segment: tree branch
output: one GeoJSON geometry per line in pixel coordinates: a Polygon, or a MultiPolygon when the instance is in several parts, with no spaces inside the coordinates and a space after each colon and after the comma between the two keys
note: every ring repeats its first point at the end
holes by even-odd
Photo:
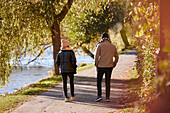
{"type": "Polygon", "coordinates": [[[81,46],[81,48],[83,51],[85,53],[90,56],[90,57],[94,59],[94,54],[90,51],[84,46],[81,46]]]}
{"type": "Polygon", "coordinates": [[[56,15],[60,23],[62,21],[68,12],[71,7],[71,6],[73,2],[73,0],[68,0],[67,5],[66,3],[62,10],[58,15],[56,15]]]}
{"type": "MultiPolygon", "coordinates": [[[[32,60],[27,63],[26,65],[27,65],[36,60],[43,52],[42,49],[39,54],[32,60]]],[[[48,46],[45,48],[43,49],[45,50],[50,47],[52,47],[50,46],[52,45],[48,46]]]]}

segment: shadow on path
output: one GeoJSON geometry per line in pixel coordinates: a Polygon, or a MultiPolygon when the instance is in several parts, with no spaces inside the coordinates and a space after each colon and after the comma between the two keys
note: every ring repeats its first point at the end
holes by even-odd
{"type": "Polygon", "coordinates": [[[137,54],[136,51],[128,51],[128,52],[121,54],[124,55],[136,55],[137,54]]]}
{"type": "MultiPolygon", "coordinates": [[[[103,100],[100,102],[95,102],[95,100],[97,96],[97,86],[96,78],[92,77],[76,76],[75,77],[75,93],[77,96],[77,98],[73,101],[69,102],[72,103],[77,104],[94,106],[99,107],[109,108],[122,109],[120,108],[134,107],[128,103],[130,103],[136,101],[138,98],[137,94],[133,93],[130,93],[129,90],[132,87],[134,87],[134,85],[128,85],[130,84],[134,84],[134,81],[135,81],[136,84],[136,80],[127,80],[112,79],[111,82],[111,91],[110,102],[105,102],[105,79],[103,79],[102,86],[103,87],[102,90],[103,100]]],[[[48,93],[44,93],[40,95],[47,96],[49,97],[47,98],[58,100],[64,100],[62,88],[62,85],[60,85],[54,88],[56,90],[52,91],[48,91],[48,93]]],[[[69,84],[68,87],[68,94],[70,94],[69,88],[69,84]]]]}
{"type": "MultiPolygon", "coordinates": [[[[77,95],[77,98],[73,101],[68,102],[64,102],[64,98],[63,93],[62,84],[60,84],[53,88],[39,95],[33,99],[25,103],[20,107],[12,113],[24,113],[45,113],[43,112],[50,113],[69,113],[73,112],[78,113],[101,113],[116,112],[123,108],[132,107],[134,105],[130,103],[132,103],[139,99],[138,95],[135,93],[128,92],[131,91],[129,90],[136,91],[138,86],[140,86],[139,81],[135,79],[133,80],[128,80],[129,71],[132,70],[135,65],[136,54],[135,50],[131,50],[126,53],[120,55],[118,64],[117,65],[115,69],[114,67],[112,74],[111,87],[110,98],[110,102],[105,102],[105,80],[103,77],[102,86],[102,96],[103,100],[100,102],[94,102],[97,97],[97,83],[96,74],[97,76],[96,67],[92,68],[78,72],[75,76],[75,95],[77,95]]],[[[68,82],[68,94],[70,97],[69,84],[69,79],[68,82]]]]}

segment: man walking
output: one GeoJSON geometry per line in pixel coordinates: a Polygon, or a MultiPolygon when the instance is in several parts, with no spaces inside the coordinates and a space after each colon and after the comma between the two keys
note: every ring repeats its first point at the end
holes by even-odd
{"type": "Polygon", "coordinates": [[[118,61],[119,57],[118,58],[117,48],[111,43],[110,38],[107,33],[104,32],[102,35],[101,40],[97,45],[97,47],[95,51],[95,65],[97,68],[97,86],[98,94],[97,92],[98,98],[97,96],[96,102],[98,102],[102,100],[102,91],[101,86],[103,75],[105,74],[106,93],[106,102],[107,102],[111,101],[109,100],[110,96],[110,83],[112,71],[113,69],[116,65],[118,61]]]}

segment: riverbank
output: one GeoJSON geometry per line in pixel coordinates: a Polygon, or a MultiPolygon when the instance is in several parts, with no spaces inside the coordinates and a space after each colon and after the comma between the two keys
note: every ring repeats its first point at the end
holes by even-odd
{"type": "MultiPolygon", "coordinates": [[[[17,91],[18,93],[6,94],[5,96],[1,97],[0,102],[1,103],[3,103],[0,106],[0,112],[10,111],[16,108],[27,101],[36,96],[50,89],[55,86],[61,82],[61,77],[60,79],[58,78],[50,78],[52,79],[47,78],[42,80],[41,80],[34,84],[29,85],[17,91]],[[41,88],[43,87],[40,87],[36,84],[40,84],[40,86],[43,86],[44,89],[41,88]],[[33,87],[35,89],[32,89],[33,87]],[[31,89],[29,89],[30,87],[31,89]]],[[[78,72],[83,71],[81,70],[86,70],[88,68],[94,67],[94,64],[92,64],[82,67],[78,68],[78,72]]],[[[129,52],[128,54],[131,55],[132,54],[136,54],[133,52],[129,52]]],[[[125,59],[123,59],[121,60],[126,62],[130,60],[125,61],[125,59]]],[[[115,70],[116,74],[117,73],[119,72],[116,72],[121,70],[115,70]]],[[[127,53],[124,53],[128,51],[124,51],[123,53],[127,54],[127,53]]],[[[126,65],[122,66],[124,67],[125,66],[126,68],[126,65]]],[[[129,55],[124,55],[127,56],[129,55]]],[[[122,52],[120,53],[122,54],[122,52]]]]}
{"type": "MultiPolygon", "coordinates": [[[[136,53],[135,50],[131,50],[133,51],[128,51],[128,52],[121,55],[118,63],[116,67],[113,71],[111,79],[111,93],[110,102],[105,102],[105,90],[103,90],[103,100],[100,102],[95,102],[96,96],[97,96],[96,77],[96,69],[95,67],[79,72],[75,76],[75,93],[77,97],[74,101],[68,102],[64,102],[64,98],[62,88],[62,84],[60,84],[44,93],[41,94],[37,96],[29,101],[25,103],[11,113],[45,113],[43,112],[50,113],[69,113],[73,112],[80,113],[103,113],[114,112],[118,112],[122,109],[132,107],[134,106],[129,103],[135,102],[137,98],[137,94],[133,94],[129,92],[130,87],[129,86],[129,82],[130,84],[133,80],[130,79],[129,76],[131,73],[131,71],[135,66],[136,53]]],[[[105,89],[104,81],[104,79],[102,84],[103,88],[101,89],[105,89]]],[[[136,84],[133,84],[132,87],[136,87],[136,84]]]]}
{"type": "MultiPolygon", "coordinates": [[[[43,58],[35,60],[35,63],[29,65],[29,68],[28,68],[25,66],[19,69],[13,69],[13,71],[10,75],[9,80],[9,82],[4,85],[0,90],[0,98],[2,94],[3,95],[4,95],[12,93],[19,89],[20,89],[30,84],[36,83],[38,81],[47,77],[49,73],[48,72],[52,71],[52,63],[53,59],[51,58],[52,56],[52,54],[50,50],[43,54],[47,54],[44,56],[41,57],[43,58]],[[49,63],[46,63],[47,62],[49,63]]],[[[79,67],[82,63],[91,64],[89,63],[94,63],[94,58],[93,60],[90,56],[82,55],[84,54],[80,54],[76,56],[77,58],[77,64],[79,67]]],[[[119,55],[126,52],[131,48],[133,48],[131,45],[129,48],[124,51],[119,51],[119,55]]],[[[25,60],[22,60],[24,65],[25,60]]]]}
{"type": "MultiPolygon", "coordinates": [[[[55,87],[56,85],[60,84],[62,80],[61,77],[62,76],[55,77],[51,77],[49,76],[45,79],[43,79],[37,82],[38,83],[31,84],[22,88],[11,94],[7,94],[3,96],[0,97],[0,113],[9,112],[18,107],[32,98],[33,98],[38,95],[50,89],[55,87]]],[[[79,72],[86,69],[93,67],[94,67],[94,64],[91,64],[87,65],[83,67],[80,67],[76,70],[79,72]]]]}

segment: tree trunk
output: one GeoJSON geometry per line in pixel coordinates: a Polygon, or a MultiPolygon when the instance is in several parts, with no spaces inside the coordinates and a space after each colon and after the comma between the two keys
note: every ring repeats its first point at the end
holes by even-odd
{"type": "Polygon", "coordinates": [[[125,47],[125,49],[129,47],[127,46],[131,46],[130,45],[127,38],[126,32],[124,28],[124,26],[121,31],[120,31],[122,39],[124,43],[125,47]]]}
{"type": "MultiPolygon", "coordinates": [[[[57,15],[55,13],[53,14],[54,18],[54,22],[52,28],[52,36],[53,52],[53,56],[54,62],[53,75],[56,76],[54,75],[59,75],[59,68],[56,64],[57,55],[60,50],[61,44],[60,29],[60,23],[64,18],[68,12],[69,8],[70,9],[73,2],[73,0],[68,0],[67,4],[65,4],[65,5],[60,13],[57,15]]],[[[54,10],[56,9],[54,8],[53,8],[54,10]]]]}
{"type": "Polygon", "coordinates": [[[56,64],[57,55],[60,50],[61,44],[60,39],[61,41],[60,34],[60,26],[58,22],[56,21],[55,21],[52,28],[52,39],[53,49],[53,53],[54,65],[53,72],[54,76],[57,75],[59,75],[59,68],[56,64]]]}
{"type": "Polygon", "coordinates": [[[94,59],[94,54],[89,51],[86,47],[82,46],[81,47],[82,49],[84,53],[85,53],[90,56],[90,57],[94,59]]]}
{"type": "Polygon", "coordinates": [[[170,27],[170,20],[169,22],[170,17],[169,13],[170,7],[170,1],[168,0],[161,0],[159,6],[160,4],[160,30],[159,43],[160,49],[159,53],[157,57],[157,78],[156,76],[157,81],[161,81],[162,82],[157,82],[157,101],[154,105],[154,102],[151,108],[150,113],[169,113],[170,97],[170,48],[169,44],[170,42],[170,33],[169,35],[170,27]]]}

